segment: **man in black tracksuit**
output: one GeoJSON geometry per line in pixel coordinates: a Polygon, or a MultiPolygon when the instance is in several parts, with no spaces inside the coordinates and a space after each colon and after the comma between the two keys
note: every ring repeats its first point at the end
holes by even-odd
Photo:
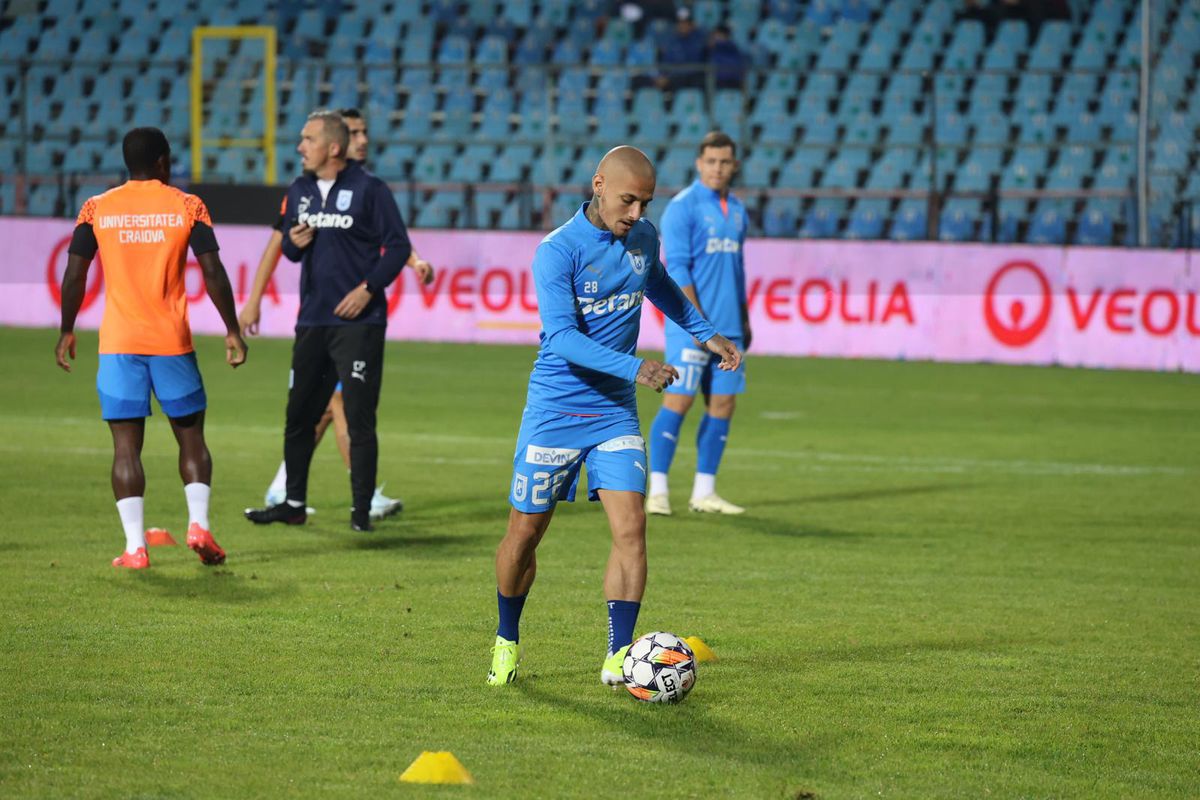
{"type": "Polygon", "coordinates": [[[352,506],[350,527],[361,532],[373,529],[368,514],[375,485],[378,455],[376,416],[381,384],[387,308],[384,290],[396,278],[412,251],[396,201],[383,181],[364,170],[360,162],[346,159],[349,135],[345,122],[335,112],[315,111],[304,126],[298,148],[305,172],[288,188],[287,215],[280,221],[283,255],[301,263],[300,305],[292,362],[292,377],[287,406],[284,453],[287,475],[287,501],[278,505],[245,512],[253,523],[303,524],[306,520],[306,499],[309,467],[315,446],[312,432],[325,409],[337,383],[341,382],[350,439],[352,506]]]}

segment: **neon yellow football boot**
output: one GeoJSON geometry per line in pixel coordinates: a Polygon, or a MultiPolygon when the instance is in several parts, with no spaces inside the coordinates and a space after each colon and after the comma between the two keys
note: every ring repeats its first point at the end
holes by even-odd
{"type": "Polygon", "coordinates": [[[602,666],[601,679],[602,684],[611,686],[614,690],[626,684],[623,673],[623,662],[630,645],[626,645],[615,652],[607,656],[602,666]]]}
{"type": "Polygon", "coordinates": [[[511,641],[497,635],[495,644],[492,649],[493,656],[491,669],[486,679],[488,684],[494,686],[501,686],[509,684],[515,680],[520,658],[518,642],[511,641]]]}

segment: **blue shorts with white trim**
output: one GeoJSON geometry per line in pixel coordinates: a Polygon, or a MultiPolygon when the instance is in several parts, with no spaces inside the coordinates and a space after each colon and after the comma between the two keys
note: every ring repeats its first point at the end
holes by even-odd
{"type": "Polygon", "coordinates": [[[524,513],[537,513],[551,510],[558,501],[573,502],[582,466],[587,468],[588,500],[597,501],[599,489],[645,493],[646,477],[645,445],[635,412],[585,417],[527,408],[524,412],[516,449],[509,501],[513,508],[524,513]]]}
{"type": "MultiPolygon", "coordinates": [[[[695,340],[685,333],[668,332],[665,345],[665,360],[679,372],[679,378],[665,390],[667,393],[693,395],[699,390],[705,394],[734,395],[744,393],[746,385],[745,358],[736,370],[729,372],[718,369],[720,359],[708,351],[697,349],[695,340]]],[[[741,352],[744,346],[740,338],[733,338],[733,342],[741,352]]]]}

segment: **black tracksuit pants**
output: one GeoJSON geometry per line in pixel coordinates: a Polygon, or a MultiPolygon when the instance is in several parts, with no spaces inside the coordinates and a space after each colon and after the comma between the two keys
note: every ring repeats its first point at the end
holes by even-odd
{"type": "Polygon", "coordinates": [[[292,501],[306,502],[310,462],[315,448],[314,429],[327,407],[336,385],[340,380],[350,440],[351,488],[354,509],[369,510],[376,483],[378,448],[376,432],[376,414],[380,393],[386,328],[382,325],[353,324],[340,326],[297,327],[293,350],[291,383],[287,405],[284,448],[287,476],[287,498],[292,501]]]}

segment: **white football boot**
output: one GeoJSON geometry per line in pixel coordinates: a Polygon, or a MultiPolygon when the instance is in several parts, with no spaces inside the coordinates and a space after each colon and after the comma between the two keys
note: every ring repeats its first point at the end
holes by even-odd
{"type": "Polygon", "coordinates": [[[694,512],[707,513],[714,513],[730,515],[739,515],[745,513],[745,508],[734,504],[713,493],[701,498],[692,498],[689,502],[689,509],[694,512]]]}
{"type": "Polygon", "coordinates": [[[647,514],[670,516],[672,511],[668,494],[664,493],[648,495],[646,502],[645,509],[647,514]]]}
{"type": "Polygon", "coordinates": [[[398,498],[391,498],[382,493],[383,483],[376,489],[372,498],[369,515],[372,520],[379,520],[402,511],[404,506],[403,501],[398,498]]]}

